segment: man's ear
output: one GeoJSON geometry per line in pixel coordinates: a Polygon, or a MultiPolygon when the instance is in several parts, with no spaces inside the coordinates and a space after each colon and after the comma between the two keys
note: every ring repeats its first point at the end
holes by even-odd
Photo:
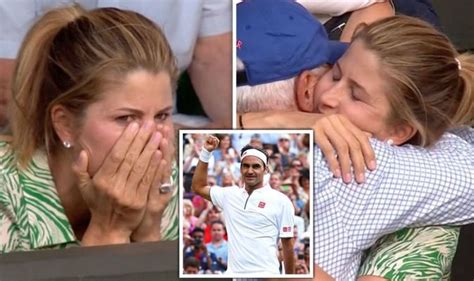
{"type": "Polygon", "coordinates": [[[50,113],[53,126],[56,133],[62,142],[66,141],[73,145],[74,145],[75,134],[74,134],[77,130],[74,125],[75,124],[73,116],[67,108],[62,105],[57,104],[52,107],[50,113]]]}
{"type": "Polygon", "coordinates": [[[392,140],[394,145],[400,145],[406,142],[412,138],[416,133],[417,131],[414,126],[411,125],[407,123],[402,123],[404,124],[400,124],[396,125],[391,129],[389,138],[392,140]]]}
{"type": "Polygon", "coordinates": [[[314,108],[314,93],[315,87],[317,80],[316,76],[308,70],[305,70],[296,77],[295,81],[296,103],[300,111],[307,112],[313,112],[314,108]]]}

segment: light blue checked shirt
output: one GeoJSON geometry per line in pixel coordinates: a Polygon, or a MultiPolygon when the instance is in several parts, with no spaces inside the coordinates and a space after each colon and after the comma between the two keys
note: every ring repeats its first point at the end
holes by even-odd
{"type": "Polygon", "coordinates": [[[471,127],[446,133],[430,150],[408,145],[401,147],[391,146],[376,140],[372,141],[377,160],[377,170],[366,173],[366,183],[359,185],[355,183],[347,185],[340,180],[333,178],[319,149],[314,149],[314,195],[314,227],[315,263],[338,280],[355,280],[361,261],[362,251],[372,246],[377,239],[384,235],[406,227],[447,224],[465,224],[474,222],[474,131],[471,127]]]}

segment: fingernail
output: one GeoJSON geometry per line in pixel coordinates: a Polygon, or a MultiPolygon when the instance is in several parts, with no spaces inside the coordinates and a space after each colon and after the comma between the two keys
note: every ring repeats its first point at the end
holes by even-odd
{"type": "Polygon", "coordinates": [[[374,160],[372,160],[370,161],[368,166],[370,170],[374,170],[376,168],[376,164],[374,160]]]}
{"type": "Polygon", "coordinates": [[[334,177],[336,178],[340,178],[341,177],[341,173],[340,169],[336,169],[333,174],[334,177]]]}
{"type": "Polygon", "coordinates": [[[356,178],[358,183],[362,183],[365,182],[365,175],[363,173],[359,173],[361,174],[356,175],[356,178]]]}
{"type": "Polygon", "coordinates": [[[352,179],[351,176],[351,174],[347,173],[343,176],[343,179],[345,183],[350,183],[352,179]]]}

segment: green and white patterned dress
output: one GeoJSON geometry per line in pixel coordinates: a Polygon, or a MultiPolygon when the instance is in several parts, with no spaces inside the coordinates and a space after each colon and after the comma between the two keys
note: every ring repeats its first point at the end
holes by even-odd
{"type": "Polygon", "coordinates": [[[386,279],[395,281],[414,280],[449,280],[450,270],[452,260],[456,251],[457,243],[459,235],[459,227],[441,226],[430,226],[432,227],[414,228],[406,228],[385,236],[378,240],[376,244],[371,248],[359,272],[359,276],[366,275],[370,275],[382,277],[386,279]]]}
{"type": "MultiPolygon", "coordinates": [[[[36,151],[26,170],[18,169],[13,150],[8,142],[0,141],[0,253],[48,248],[62,248],[81,245],[76,238],[59,199],[49,168],[46,153],[41,150],[36,151]]],[[[161,228],[163,240],[174,240],[178,238],[178,203],[177,188],[174,188],[174,194],[163,215],[161,228]]],[[[174,164],[172,175],[172,183],[176,184],[178,170],[174,164]]]]}

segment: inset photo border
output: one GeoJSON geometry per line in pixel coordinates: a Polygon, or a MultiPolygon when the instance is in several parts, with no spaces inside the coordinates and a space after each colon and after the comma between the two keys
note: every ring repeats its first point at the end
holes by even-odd
{"type": "Polygon", "coordinates": [[[314,276],[313,259],[313,130],[266,130],[180,130],[179,137],[179,214],[180,218],[179,245],[179,278],[310,278],[314,276]],[[287,261],[291,261],[293,255],[295,274],[284,274],[287,261]]]}

